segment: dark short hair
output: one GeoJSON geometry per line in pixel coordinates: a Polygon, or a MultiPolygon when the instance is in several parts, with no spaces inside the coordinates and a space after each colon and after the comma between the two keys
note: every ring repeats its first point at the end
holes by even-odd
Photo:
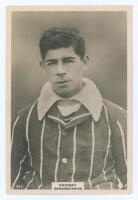
{"type": "Polygon", "coordinates": [[[40,41],[39,45],[42,58],[44,60],[46,55],[48,51],[48,50],[62,48],[66,48],[71,46],[73,47],[76,54],[77,54],[82,60],[85,54],[85,42],[83,37],[81,35],[80,37],[79,31],[75,28],[60,28],[54,27],[44,32],[40,39],[40,41]]]}

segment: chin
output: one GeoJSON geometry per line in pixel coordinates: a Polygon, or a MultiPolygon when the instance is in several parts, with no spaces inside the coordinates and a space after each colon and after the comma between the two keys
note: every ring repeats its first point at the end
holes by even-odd
{"type": "Polygon", "coordinates": [[[57,95],[63,98],[69,98],[71,95],[68,93],[57,93],[57,95]]]}
{"type": "Polygon", "coordinates": [[[69,91],[63,91],[65,89],[63,89],[60,91],[56,91],[56,94],[59,96],[63,98],[68,98],[72,96],[71,94],[73,93],[69,91]]]}

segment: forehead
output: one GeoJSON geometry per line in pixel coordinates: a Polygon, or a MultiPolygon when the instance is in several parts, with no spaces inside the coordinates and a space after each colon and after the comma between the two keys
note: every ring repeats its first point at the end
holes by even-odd
{"type": "Polygon", "coordinates": [[[46,60],[49,59],[57,59],[55,58],[59,59],[57,58],[72,57],[78,57],[78,56],[75,52],[72,46],[71,47],[63,48],[54,49],[48,50],[48,51],[45,58],[46,60]]]}

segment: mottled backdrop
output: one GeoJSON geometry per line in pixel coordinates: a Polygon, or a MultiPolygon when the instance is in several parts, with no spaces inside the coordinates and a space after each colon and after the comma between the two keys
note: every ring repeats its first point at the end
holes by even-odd
{"type": "Polygon", "coordinates": [[[12,41],[11,52],[12,64],[11,62],[12,72],[11,86],[12,92],[12,118],[14,117],[16,112],[28,104],[32,102],[39,96],[40,90],[46,79],[44,74],[39,65],[40,58],[39,47],[39,40],[44,30],[45,30],[53,26],[73,26],[79,29],[86,38],[87,53],[90,57],[89,68],[85,75],[94,80],[99,88],[103,96],[121,106],[126,108],[127,104],[127,25],[126,12],[120,12],[116,11],[110,12],[104,11],[97,11],[85,12],[81,11],[77,12],[47,12],[25,11],[27,12],[19,12],[13,12],[12,17],[12,41]]]}

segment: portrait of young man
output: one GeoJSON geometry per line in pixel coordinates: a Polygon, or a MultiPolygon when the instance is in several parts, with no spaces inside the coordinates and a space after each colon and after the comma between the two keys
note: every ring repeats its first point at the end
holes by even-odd
{"type": "MultiPolygon", "coordinates": [[[[91,68],[90,64],[91,54],[87,52],[87,47],[84,35],[76,26],[64,22],[58,25],[44,28],[39,37],[38,44],[41,57],[40,62],[40,70],[45,74],[46,80],[42,86],[38,95],[33,102],[18,111],[13,120],[12,127],[11,160],[11,189],[51,190],[53,183],[62,183],[66,184],[83,183],[84,190],[127,190],[127,113],[125,105],[119,105],[112,100],[108,100],[103,94],[93,79],[88,75],[87,71],[91,68]]],[[[110,86],[116,84],[114,79],[110,86]]],[[[123,16],[120,12],[120,19],[123,16]]]]}

